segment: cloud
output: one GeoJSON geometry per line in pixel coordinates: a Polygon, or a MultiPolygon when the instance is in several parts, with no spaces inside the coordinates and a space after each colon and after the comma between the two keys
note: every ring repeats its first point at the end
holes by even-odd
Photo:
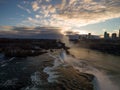
{"type": "Polygon", "coordinates": [[[28,12],[29,13],[30,13],[32,12],[28,9],[20,5],[17,5],[19,8],[24,10],[28,12]]]}
{"type": "Polygon", "coordinates": [[[50,2],[52,0],[46,0],[46,2],[50,2]]]}
{"type": "Polygon", "coordinates": [[[36,11],[40,8],[37,2],[33,2],[32,5],[33,10],[36,11]]]}
{"type": "Polygon", "coordinates": [[[35,15],[36,18],[40,18],[40,16],[39,15],[35,15]]]}
{"type": "Polygon", "coordinates": [[[30,21],[34,20],[30,17],[28,17],[28,20],[30,21]]]}
{"type": "Polygon", "coordinates": [[[118,0],[113,1],[109,0],[102,0],[98,2],[97,2],[90,0],[75,0],[73,3],[69,4],[68,4],[65,6],[64,7],[62,10],[59,10],[60,14],[59,12],[60,16],[61,16],[65,17],[69,19],[70,18],[77,18],[81,20],[87,21],[88,22],[92,22],[94,17],[94,22],[95,22],[99,21],[97,22],[104,20],[116,17],[120,17],[120,8],[119,4],[120,6],[120,1],[118,0]],[[91,3],[88,3],[89,2],[91,3]]]}
{"type": "MultiPolygon", "coordinates": [[[[49,26],[43,27],[21,27],[11,26],[10,25],[11,29],[12,30],[7,31],[3,30],[0,29],[0,36],[3,37],[19,38],[33,38],[48,39],[60,39],[62,37],[61,30],[62,29],[55,27],[57,28],[53,27],[47,27],[49,26]]],[[[1,27],[4,28],[8,28],[9,26],[3,26],[1,27]]]]}
{"type": "Polygon", "coordinates": [[[28,31],[26,30],[30,31],[28,30],[34,30],[34,27],[13,27],[12,31],[13,30],[18,31],[28,31]]]}
{"type": "Polygon", "coordinates": [[[67,35],[74,35],[79,34],[79,32],[69,31],[65,31],[64,34],[67,35]]]}
{"type": "Polygon", "coordinates": [[[37,26],[45,26],[60,27],[64,30],[67,29],[67,30],[76,28],[80,28],[81,26],[85,26],[85,25],[97,23],[106,21],[107,20],[115,18],[119,18],[120,16],[120,0],[35,0],[29,3],[32,3],[30,4],[33,10],[32,14],[33,13],[35,13],[34,17],[32,16],[31,18],[30,16],[20,23],[20,24],[24,25],[37,26]]]}
{"type": "Polygon", "coordinates": [[[93,0],[84,0],[84,2],[89,3],[93,0]]]}
{"type": "Polygon", "coordinates": [[[9,31],[13,29],[13,27],[11,26],[0,26],[0,31],[9,31]]]}

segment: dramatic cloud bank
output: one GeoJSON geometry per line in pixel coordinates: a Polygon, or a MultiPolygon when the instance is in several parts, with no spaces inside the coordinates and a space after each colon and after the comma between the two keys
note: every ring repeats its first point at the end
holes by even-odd
{"type": "MultiPolygon", "coordinates": [[[[30,4],[32,9],[31,11],[36,14],[34,16],[26,18],[21,24],[21,25],[25,25],[29,23],[29,25],[44,26],[44,25],[56,27],[61,27],[65,32],[66,28],[67,30],[75,28],[80,28],[78,27],[82,26],[95,23],[102,22],[106,20],[120,17],[120,0],[36,0],[32,2],[27,1],[23,1],[26,3],[24,4],[30,4]]],[[[21,8],[19,4],[18,6],[21,8]]]]}
{"type": "Polygon", "coordinates": [[[34,38],[36,34],[36,37],[41,37],[39,36],[45,37],[45,35],[48,35],[49,38],[51,34],[51,37],[55,36],[56,37],[62,34],[69,34],[88,33],[84,30],[80,30],[80,27],[92,24],[103,22],[107,20],[118,18],[120,18],[120,0],[21,0],[19,4],[16,5],[18,9],[22,10],[26,13],[22,13],[17,16],[23,16],[23,17],[19,23],[17,23],[16,27],[14,26],[0,26],[0,30],[1,34],[12,34],[20,36],[26,35],[26,37],[32,36],[34,38]],[[54,27],[60,27],[58,28],[52,28],[54,27]]]}
{"type": "Polygon", "coordinates": [[[0,28],[4,29],[2,30],[0,30],[0,37],[16,38],[31,38],[40,39],[38,38],[43,39],[58,39],[62,38],[63,35],[62,35],[60,31],[62,30],[60,28],[50,27],[45,26],[47,27],[20,27],[6,26],[0,26],[0,28]]]}

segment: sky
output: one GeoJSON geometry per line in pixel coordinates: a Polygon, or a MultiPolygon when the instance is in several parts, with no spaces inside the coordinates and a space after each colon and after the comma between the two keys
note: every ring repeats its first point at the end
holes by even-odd
{"type": "Polygon", "coordinates": [[[105,30],[106,31],[113,34],[113,32],[117,33],[120,28],[120,0],[0,0],[0,37],[18,37],[23,38],[27,37],[36,38],[36,37],[41,38],[45,38],[45,37],[49,38],[56,37],[60,37],[61,34],[84,34],[91,33],[97,35],[103,35],[105,30]]]}

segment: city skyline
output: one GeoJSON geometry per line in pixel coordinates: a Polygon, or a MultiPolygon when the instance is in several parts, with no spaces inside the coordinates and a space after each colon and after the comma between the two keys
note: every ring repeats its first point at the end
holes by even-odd
{"type": "Polygon", "coordinates": [[[45,35],[49,38],[53,36],[58,37],[62,34],[67,34],[67,32],[70,32],[74,34],[88,34],[89,32],[93,34],[99,35],[103,35],[105,31],[109,32],[110,33],[117,33],[120,28],[120,1],[118,0],[19,0],[0,0],[0,12],[1,10],[0,19],[0,36],[3,37],[7,36],[10,37],[14,37],[12,36],[19,37],[23,36],[26,37],[37,37],[41,35],[45,35]]]}

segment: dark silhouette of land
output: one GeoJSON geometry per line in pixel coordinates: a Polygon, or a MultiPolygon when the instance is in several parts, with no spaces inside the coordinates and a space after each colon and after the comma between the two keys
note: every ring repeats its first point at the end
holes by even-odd
{"type": "Polygon", "coordinates": [[[34,56],[39,55],[47,52],[44,50],[53,49],[60,49],[62,48],[67,49],[67,47],[65,47],[65,44],[61,42],[56,40],[46,39],[15,39],[1,38],[0,41],[0,52],[4,53],[5,55],[5,56],[9,57],[7,56],[11,57],[16,56],[14,57],[19,57],[34,56]]]}
{"type": "MultiPolygon", "coordinates": [[[[69,49],[69,48],[65,46],[65,43],[63,43],[59,40],[51,39],[12,39],[4,38],[0,38],[0,52],[4,53],[6,56],[13,57],[13,56],[18,57],[34,56],[39,55],[47,52],[44,50],[51,50],[52,52],[52,49],[61,49],[61,48],[65,49],[67,53],[70,53],[66,50],[69,49]]],[[[97,50],[102,52],[116,55],[120,55],[120,39],[112,39],[114,40],[110,39],[86,39],[80,40],[76,39],[73,39],[69,41],[75,42],[74,43],[79,45],[79,47],[88,48],[88,49],[97,50]]]]}
{"type": "Polygon", "coordinates": [[[86,39],[84,40],[72,40],[74,43],[79,45],[79,47],[88,48],[88,49],[97,50],[102,52],[111,54],[116,55],[120,55],[120,39],[113,40],[109,39],[86,39]]]}

